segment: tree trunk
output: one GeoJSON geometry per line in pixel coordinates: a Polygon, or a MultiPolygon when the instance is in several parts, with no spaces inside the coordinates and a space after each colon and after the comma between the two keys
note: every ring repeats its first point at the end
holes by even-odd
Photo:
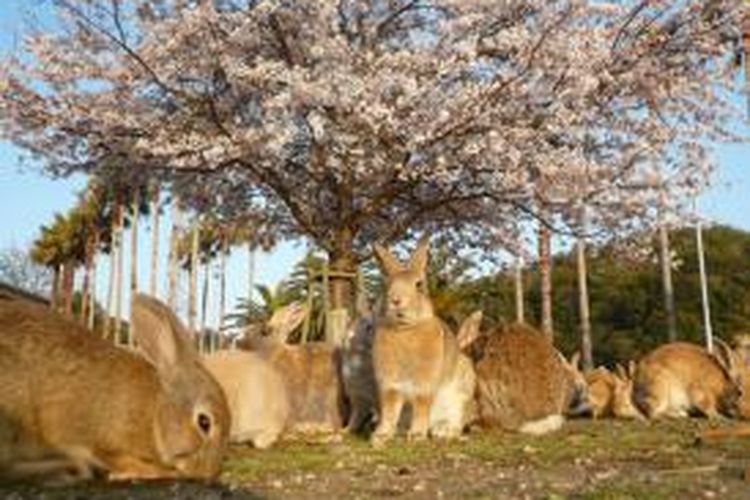
{"type": "Polygon", "coordinates": [[[63,269],[62,283],[63,295],[63,314],[71,318],[73,314],[73,297],[74,291],[75,269],[75,264],[73,260],[69,260],[65,262],[63,269]]]}
{"type": "Polygon", "coordinates": [[[584,238],[578,238],[576,246],[577,252],[578,283],[579,299],[579,308],[581,328],[581,353],[582,363],[584,371],[588,371],[593,369],[593,360],[591,330],[589,301],[589,297],[587,284],[586,247],[584,238]]]}
{"type": "Polygon", "coordinates": [[[661,265],[665,312],[667,317],[667,330],[669,343],[677,340],[676,322],[674,296],[672,277],[672,263],[668,231],[666,225],[662,224],[659,229],[661,265]]]}
{"type": "Polygon", "coordinates": [[[123,263],[124,254],[123,248],[124,207],[122,202],[118,200],[116,207],[116,225],[114,238],[115,238],[116,265],[115,280],[115,287],[114,336],[114,343],[118,346],[121,342],[121,334],[122,326],[121,313],[122,309],[123,263]]]}
{"type": "Polygon", "coordinates": [[[198,260],[200,236],[200,229],[196,220],[192,231],[189,274],[189,295],[188,318],[188,323],[191,333],[195,333],[197,310],[197,292],[198,270],[198,260]]]}
{"type": "Polygon", "coordinates": [[[60,287],[61,277],[60,264],[52,265],[53,277],[50,294],[50,307],[53,311],[57,311],[58,309],[60,297],[60,287]]]}
{"type": "Polygon", "coordinates": [[[703,310],[704,328],[704,332],[706,347],[709,352],[713,352],[713,335],[711,321],[710,308],[707,278],[702,233],[702,226],[699,220],[696,225],[696,241],[699,264],[699,272],[701,288],[701,293],[703,310]]]}
{"type": "Polygon", "coordinates": [[[98,232],[95,231],[93,237],[94,242],[93,245],[93,250],[91,258],[91,284],[90,286],[88,314],[86,322],[88,329],[93,332],[95,331],[96,303],[96,297],[97,287],[96,283],[97,269],[97,250],[99,247],[99,237],[98,232]]]}
{"type": "Polygon", "coordinates": [[[204,277],[202,290],[201,305],[201,332],[205,331],[207,324],[207,313],[209,297],[210,287],[210,262],[207,257],[203,265],[204,273],[203,271],[204,277]]]}
{"type": "Polygon", "coordinates": [[[541,293],[541,328],[544,333],[551,338],[553,334],[552,299],[552,278],[551,239],[551,234],[549,228],[540,222],[538,234],[539,256],[539,266],[541,293]]]}
{"type": "Polygon", "coordinates": [[[151,260],[149,292],[152,297],[157,297],[158,293],[158,279],[159,257],[160,227],[160,212],[159,207],[160,195],[159,186],[155,184],[152,195],[151,204],[152,217],[151,260]]]}
{"type": "Polygon", "coordinates": [[[85,257],[84,272],[81,295],[80,322],[84,325],[88,325],[88,312],[91,307],[91,301],[92,273],[95,243],[95,235],[93,227],[89,225],[88,232],[86,239],[85,250],[85,257]]]}
{"type": "Polygon", "coordinates": [[[226,236],[222,236],[220,255],[220,283],[219,325],[218,329],[220,333],[224,326],[224,321],[226,302],[226,266],[228,247],[228,239],[226,236]]]}
{"type": "Polygon", "coordinates": [[[113,326],[112,323],[114,317],[115,303],[115,292],[117,280],[117,275],[116,263],[117,259],[116,244],[117,220],[117,211],[115,206],[112,216],[110,234],[109,265],[109,278],[107,298],[107,308],[105,320],[103,327],[103,338],[109,338],[113,326]]]}
{"type": "Polygon", "coordinates": [[[353,248],[354,235],[351,229],[345,228],[337,232],[333,251],[329,253],[329,304],[324,304],[326,323],[326,341],[335,345],[342,345],[345,336],[349,317],[354,307],[354,301],[356,261],[354,257],[353,248]]]}
{"type": "Polygon", "coordinates": [[[519,323],[525,323],[524,296],[523,271],[523,257],[519,255],[516,258],[514,274],[515,290],[516,314],[516,321],[519,323]]]}
{"type": "Polygon", "coordinates": [[[139,216],[140,200],[139,191],[135,188],[132,203],[132,210],[130,248],[130,312],[128,334],[128,345],[132,347],[134,345],[133,341],[134,337],[133,333],[134,323],[134,301],[138,291],[138,236],[139,216]]]}
{"type": "Polygon", "coordinates": [[[178,251],[179,240],[182,221],[182,214],[179,205],[179,200],[176,195],[173,195],[171,210],[172,225],[170,235],[170,241],[168,269],[168,304],[173,311],[176,311],[177,301],[177,289],[179,272],[178,251]]]}

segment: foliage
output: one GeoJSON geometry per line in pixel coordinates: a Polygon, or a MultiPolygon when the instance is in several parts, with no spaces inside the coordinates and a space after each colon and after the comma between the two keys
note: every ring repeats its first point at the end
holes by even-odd
{"type": "MultiPolygon", "coordinates": [[[[604,246],[588,257],[590,302],[594,357],[597,362],[606,364],[636,358],[656,345],[667,341],[666,321],[661,283],[661,272],[657,260],[659,243],[653,238],[649,259],[625,260],[618,249],[611,245],[604,246]]],[[[735,334],[750,333],[750,270],[746,264],[750,259],[750,234],[727,227],[714,227],[704,232],[713,332],[729,342],[735,334]]],[[[671,234],[671,245],[681,264],[673,273],[679,339],[703,343],[703,320],[694,229],[682,229],[671,234]]],[[[575,252],[555,255],[553,265],[553,315],[555,320],[556,342],[567,354],[578,349],[580,335],[575,252]]],[[[483,308],[487,321],[512,321],[515,316],[513,273],[507,272],[497,276],[485,277],[460,285],[460,292],[464,298],[462,309],[483,308]]],[[[541,302],[536,268],[532,266],[525,274],[526,297],[528,321],[537,325],[540,317],[541,302]]]]}
{"type": "Polygon", "coordinates": [[[30,293],[45,297],[49,296],[52,278],[50,270],[38,264],[31,259],[29,252],[16,248],[6,248],[0,252],[0,282],[14,286],[30,293]]]}

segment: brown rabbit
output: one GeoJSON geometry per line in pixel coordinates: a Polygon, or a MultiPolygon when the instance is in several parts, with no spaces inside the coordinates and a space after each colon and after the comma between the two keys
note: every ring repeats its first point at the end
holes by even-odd
{"type": "Polygon", "coordinates": [[[632,402],[633,377],[636,365],[631,361],[628,372],[619,363],[614,373],[603,367],[599,367],[585,374],[588,387],[588,400],[592,417],[596,419],[604,417],[611,417],[627,419],[633,418],[642,420],[643,416],[632,402]]]}
{"type": "Polygon", "coordinates": [[[573,374],[564,359],[543,334],[525,325],[515,324],[487,336],[485,345],[478,361],[475,365],[478,383],[477,398],[479,421],[483,426],[496,426],[531,434],[542,434],[562,427],[566,410],[573,405],[573,399],[580,399],[573,374]]]}
{"type": "Polygon", "coordinates": [[[107,470],[110,479],[177,477],[211,478],[218,474],[229,431],[229,415],[226,401],[221,389],[205,369],[178,319],[167,307],[154,299],[139,294],[134,301],[134,334],[141,354],[118,348],[85,330],[75,322],[52,312],[48,308],[21,300],[0,300],[0,446],[3,472],[9,476],[42,475],[54,478],[73,472],[80,478],[90,477],[95,469],[107,470]]]}
{"type": "Polygon", "coordinates": [[[386,280],[386,291],[376,321],[376,328],[373,347],[373,364],[380,408],[378,425],[372,437],[374,443],[378,444],[392,437],[396,432],[400,416],[405,404],[411,403],[412,419],[407,435],[414,438],[423,438],[427,436],[433,403],[441,385],[454,377],[460,353],[456,338],[433,313],[432,305],[426,291],[426,270],[428,255],[428,241],[424,238],[419,244],[408,264],[404,266],[390,253],[380,245],[375,245],[374,250],[386,280]]]}
{"type": "Polygon", "coordinates": [[[278,371],[256,353],[238,350],[223,350],[203,357],[203,363],[224,390],[231,413],[231,424],[230,441],[234,443],[250,443],[255,447],[261,449],[268,448],[278,439],[289,423],[290,408],[284,379],[278,371]]]}
{"type": "Polygon", "coordinates": [[[633,398],[636,405],[648,418],[671,417],[684,417],[696,411],[709,418],[715,418],[722,414],[733,416],[738,414],[738,404],[742,391],[742,373],[731,350],[720,339],[716,339],[714,354],[710,354],[701,346],[683,342],[676,342],[663,345],[650,352],[638,363],[634,381],[633,398]]]}
{"type": "Polygon", "coordinates": [[[257,353],[261,358],[267,361],[281,374],[289,400],[290,411],[289,430],[302,433],[339,432],[343,426],[343,389],[340,375],[341,357],[340,350],[334,345],[320,342],[292,345],[285,342],[289,334],[302,323],[308,313],[307,308],[297,303],[293,303],[276,311],[266,325],[269,335],[265,337],[254,335],[248,336],[239,346],[257,353]]]}

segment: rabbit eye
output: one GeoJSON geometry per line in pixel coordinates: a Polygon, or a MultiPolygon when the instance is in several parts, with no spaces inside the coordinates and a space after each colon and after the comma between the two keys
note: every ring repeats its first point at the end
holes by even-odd
{"type": "Polygon", "coordinates": [[[211,418],[204,413],[199,413],[197,416],[197,424],[203,433],[207,435],[209,434],[212,426],[211,418]]]}
{"type": "Polygon", "coordinates": [[[420,291],[424,291],[424,280],[421,280],[421,279],[416,282],[416,288],[420,291]]]}

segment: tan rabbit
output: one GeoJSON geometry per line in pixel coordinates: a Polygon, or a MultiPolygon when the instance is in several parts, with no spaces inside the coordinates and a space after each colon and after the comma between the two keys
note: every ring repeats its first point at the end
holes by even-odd
{"type": "Polygon", "coordinates": [[[464,353],[480,335],[480,326],[482,319],[482,311],[476,311],[462,323],[457,338],[459,348],[461,352],[458,356],[453,374],[440,384],[430,412],[429,424],[430,434],[439,437],[457,437],[476,417],[477,411],[474,397],[476,389],[476,376],[472,360],[464,353]]]}
{"type": "Polygon", "coordinates": [[[479,421],[483,426],[495,426],[531,434],[542,434],[560,428],[564,422],[564,414],[569,407],[574,406],[573,399],[580,399],[575,378],[564,359],[543,334],[525,325],[514,324],[488,336],[479,360],[475,365],[478,383],[477,398],[479,421]]]}
{"type": "Polygon", "coordinates": [[[627,372],[619,363],[614,373],[603,367],[599,367],[585,374],[588,387],[588,399],[592,417],[596,419],[604,417],[610,417],[628,419],[642,419],[643,417],[632,401],[633,378],[635,365],[632,361],[627,372]]]}
{"type": "Polygon", "coordinates": [[[459,348],[455,337],[434,314],[426,288],[426,270],[428,255],[428,241],[422,239],[409,262],[404,266],[390,253],[380,245],[375,245],[374,250],[386,279],[386,290],[376,321],[376,328],[373,349],[373,364],[380,408],[378,425],[372,437],[374,443],[379,444],[395,435],[402,410],[407,403],[411,404],[412,420],[406,435],[413,438],[425,438],[428,433],[433,403],[441,385],[454,377],[458,366],[459,348]]]}
{"type": "Polygon", "coordinates": [[[0,300],[0,445],[3,473],[9,476],[38,475],[53,477],[74,474],[79,478],[90,477],[94,470],[107,470],[110,479],[181,477],[211,478],[218,475],[229,432],[229,415],[226,401],[221,389],[203,366],[180,322],[168,308],[154,299],[139,294],[134,301],[134,335],[141,354],[118,348],[85,330],[74,321],[51,312],[48,308],[21,300],[0,300]]]}
{"type": "Polygon", "coordinates": [[[303,322],[308,312],[305,306],[294,303],[276,311],[267,324],[269,336],[249,336],[238,346],[256,353],[263,359],[269,362],[280,374],[284,382],[289,401],[290,415],[288,426],[289,430],[302,433],[337,432],[343,428],[343,388],[340,375],[341,355],[339,348],[331,344],[320,342],[293,345],[285,342],[289,334],[303,322]]]}
{"type": "Polygon", "coordinates": [[[662,345],[651,352],[638,362],[634,381],[633,398],[639,409],[649,418],[670,417],[684,417],[696,411],[709,418],[715,418],[722,414],[733,416],[739,412],[737,404],[742,392],[742,374],[739,370],[733,353],[720,339],[716,339],[714,354],[710,354],[701,346],[683,342],[676,342],[662,345]]]}
{"type": "Polygon", "coordinates": [[[283,378],[274,367],[256,353],[237,350],[221,351],[203,357],[203,363],[224,390],[231,413],[231,422],[230,441],[234,443],[251,443],[255,448],[264,449],[272,445],[279,437],[288,425],[290,413],[287,391],[283,378]]]}

